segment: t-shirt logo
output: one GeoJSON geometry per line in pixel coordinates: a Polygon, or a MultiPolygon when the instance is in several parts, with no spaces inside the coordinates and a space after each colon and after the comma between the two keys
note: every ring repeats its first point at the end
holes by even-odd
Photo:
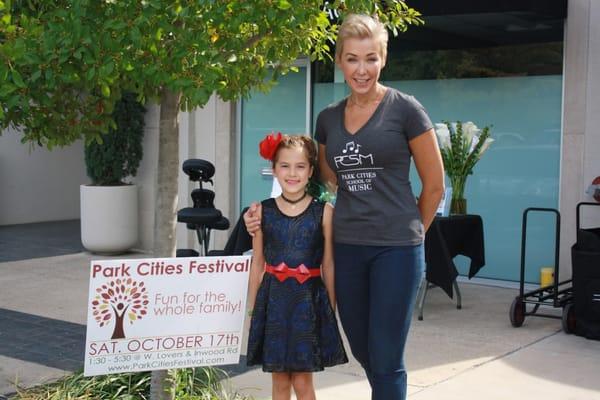
{"type": "Polygon", "coordinates": [[[361,145],[352,141],[345,144],[345,148],[343,148],[341,152],[342,154],[334,157],[334,161],[338,169],[341,167],[347,167],[368,165],[372,166],[374,163],[372,154],[364,155],[360,153],[361,145]]]}

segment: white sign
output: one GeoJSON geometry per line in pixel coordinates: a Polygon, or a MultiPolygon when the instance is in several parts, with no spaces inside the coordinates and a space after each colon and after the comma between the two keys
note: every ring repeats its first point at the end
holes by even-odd
{"type": "Polygon", "coordinates": [[[237,364],[239,360],[246,303],[247,286],[250,267],[250,256],[232,256],[226,257],[104,260],[91,262],[84,375],[88,376],[105,374],[214,365],[237,364]]]}

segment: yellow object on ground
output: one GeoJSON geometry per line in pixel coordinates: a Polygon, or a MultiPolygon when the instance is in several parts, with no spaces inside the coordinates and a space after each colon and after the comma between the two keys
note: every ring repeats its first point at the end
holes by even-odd
{"type": "Polygon", "coordinates": [[[540,270],[540,286],[542,287],[552,285],[554,282],[554,267],[542,267],[540,270]]]}

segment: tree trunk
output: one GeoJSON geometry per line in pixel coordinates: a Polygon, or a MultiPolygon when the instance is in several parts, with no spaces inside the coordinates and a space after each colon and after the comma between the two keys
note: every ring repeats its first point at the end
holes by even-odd
{"type": "Polygon", "coordinates": [[[125,311],[119,314],[119,312],[113,307],[115,318],[115,325],[111,339],[113,340],[116,339],[121,339],[125,338],[123,323],[124,319],[125,311]]]}
{"type": "Polygon", "coordinates": [[[178,118],[181,95],[172,92],[165,88],[161,95],[158,158],[155,217],[154,228],[154,257],[174,257],[176,250],[176,215],[178,199],[177,190],[178,192],[179,150],[179,129],[178,118]]]}
{"type": "Polygon", "coordinates": [[[151,372],[150,393],[150,400],[174,400],[174,381],[171,379],[169,370],[156,370],[151,372]]]}
{"type": "MultiPolygon", "coordinates": [[[[154,244],[153,253],[154,257],[175,257],[176,249],[176,215],[178,199],[178,184],[179,158],[178,154],[179,146],[179,131],[178,118],[181,95],[165,88],[161,93],[158,158],[154,231],[154,244]]],[[[172,400],[174,396],[173,383],[169,376],[169,370],[152,371],[150,400],[172,400]]]]}

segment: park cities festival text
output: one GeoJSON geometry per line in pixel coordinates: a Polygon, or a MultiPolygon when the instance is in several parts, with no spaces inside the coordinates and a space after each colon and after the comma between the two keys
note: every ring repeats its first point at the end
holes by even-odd
{"type": "MultiPolygon", "coordinates": [[[[248,272],[250,264],[249,259],[244,262],[236,262],[228,263],[222,259],[216,259],[215,262],[203,263],[199,263],[195,258],[189,261],[187,269],[181,264],[165,264],[165,262],[160,260],[149,262],[144,261],[138,264],[135,270],[139,276],[178,275],[182,275],[184,272],[188,274],[194,274],[238,272],[248,272]]],[[[116,278],[131,277],[131,265],[127,265],[124,261],[120,266],[106,266],[95,264],[92,270],[92,279],[100,275],[107,278],[116,278]]]]}

